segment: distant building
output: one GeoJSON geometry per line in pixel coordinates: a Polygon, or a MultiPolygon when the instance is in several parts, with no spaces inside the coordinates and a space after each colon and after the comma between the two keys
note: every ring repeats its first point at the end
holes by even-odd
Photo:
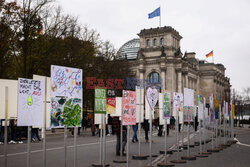
{"type": "Polygon", "coordinates": [[[149,79],[150,82],[156,84],[162,81],[162,86],[160,91],[183,92],[184,87],[194,89],[195,93],[195,104],[197,104],[197,95],[199,94],[206,97],[208,103],[209,94],[213,93],[216,99],[222,104],[223,100],[230,101],[230,79],[224,75],[226,68],[221,64],[209,63],[203,60],[197,60],[195,52],[181,53],[180,44],[182,37],[176,30],[171,27],[165,27],[167,26],[159,28],[143,29],[138,35],[140,39],[134,39],[124,44],[119,50],[117,54],[118,58],[127,59],[129,62],[131,71],[130,75],[140,79],[149,79]]]}

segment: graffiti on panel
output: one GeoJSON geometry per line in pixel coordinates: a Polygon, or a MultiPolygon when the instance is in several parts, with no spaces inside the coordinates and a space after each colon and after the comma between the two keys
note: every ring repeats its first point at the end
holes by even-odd
{"type": "Polygon", "coordinates": [[[163,115],[164,119],[169,119],[170,117],[171,112],[170,114],[171,108],[171,93],[170,92],[167,92],[165,93],[164,94],[163,110],[163,115]]]}
{"type": "Polygon", "coordinates": [[[51,68],[51,96],[53,97],[60,96],[71,97],[82,98],[82,70],[80,69],[65,67],[52,65],[51,68]]]}
{"type": "Polygon", "coordinates": [[[44,109],[43,111],[44,105],[43,101],[44,99],[44,86],[42,81],[32,80],[31,79],[19,78],[18,81],[18,123],[17,121],[18,126],[37,126],[41,127],[43,124],[43,115],[44,109]]]}
{"type": "Polygon", "coordinates": [[[193,106],[185,106],[183,107],[184,113],[184,122],[193,122],[195,117],[194,108],[193,106]]]}
{"type": "Polygon", "coordinates": [[[106,112],[106,89],[95,89],[95,113],[100,114],[105,114],[106,112]]]}
{"type": "Polygon", "coordinates": [[[204,98],[200,95],[198,95],[198,118],[199,120],[203,120],[204,118],[204,98]]]}
{"type": "Polygon", "coordinates": [[[60,128],[66,126],[68,127],[73,126],[80,126],[81,121],[82,109],[82,102],[80,98],[74,98],[56,97],[52,97],[51,100],[51,128],[60,128]]]}
{"type": "Polygon", "coordinates": [[[107,113],[110,114],[115,114],[116,110],[116,98],[107,98],[107,106],[106,104],[107,108],[107,113]]]}
{"type": "Polygon", "coordinates": [[[123,103],[122,105],[123,115],[123,125],[135,125],[136,123],[136,92],[134,91],[130,91],[124,90],[123,93],[123,101],[122,99],[123,103]]]}

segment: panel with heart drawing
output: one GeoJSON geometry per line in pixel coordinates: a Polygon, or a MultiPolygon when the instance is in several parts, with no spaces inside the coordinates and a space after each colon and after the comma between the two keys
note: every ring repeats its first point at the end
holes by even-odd
{"type": "Polygon", "coordinates": [[[157,104],[158,98],[159,97],[158,90],[154,88],[148,88],[147,91],[147,99],[151,109],[153,110],[156,104],[157,104]]]}

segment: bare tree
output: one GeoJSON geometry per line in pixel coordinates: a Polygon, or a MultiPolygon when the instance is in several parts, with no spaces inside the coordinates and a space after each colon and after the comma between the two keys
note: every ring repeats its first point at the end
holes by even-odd
{"type": "Polygon", "coordinates": [[[248,87],[246,88],[244,88],[242,92],[240,92],[234,89],[232,89],[231,94],[232,103],[235,104],[235,114],[240,117],[240,120],[243,120],[243,116],[245,115],[245,111],[249,111],[250,109],[250,97],[249,99],[250,92],[250,88],[248,87]]]}
{"type": "Polygon", "coordinates": [[[99,56],[103,57],[105,59],[103,60],[110,61],[115,60],[116,52],[115,48],[114,47],[110,42],[111,41],[105,41],[100,49],[99,56]]]}
{"type": "Polygon", "coordinates": [[[45,34],[51,37],[63,38],[68,37],[75,37],[80,38],[80,33],[82,29],[78,23],[78,18],[67,14],[65,15],[64,15],[61,7],[59,6],[55,8],[55,10],[51,7],[46,9],[46,11],[42,13],[43,19],[43,29],[45,34]]]}
{"type": "Polygon", "coordinates": [[[247,88],[243,88],[243,92],[245,100],[247,100],[249,103],[250,99],[250,87],[245,87],[247,88]]]}

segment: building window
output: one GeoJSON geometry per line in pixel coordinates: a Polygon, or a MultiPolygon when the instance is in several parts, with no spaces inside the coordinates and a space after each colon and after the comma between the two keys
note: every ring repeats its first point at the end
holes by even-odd
{"type": "Polygon", "coordinates": [[[160,77],[159,73],[155,72],[151,72],[153,73],[150,73],[149,78],[149,83],[153,85],[155,84],[159,84],[160,82],[160,77]]]}
{"type": "Polygon", "coordinates": [[[153,45],[156,46],[157,46],[157,39],[154,39],[153,41],[153,45]]]}
{"type": "Polygon", "coordinates": [[[150,48],[150,42],[149,38],[146,42],[148,48],[149,46],[150,48]]]}
{"type": "Polygon", "coordinates": [[[161,46],[165,45],[164,44],[164,38],[161,38],[160,41],[161,46]]]}

